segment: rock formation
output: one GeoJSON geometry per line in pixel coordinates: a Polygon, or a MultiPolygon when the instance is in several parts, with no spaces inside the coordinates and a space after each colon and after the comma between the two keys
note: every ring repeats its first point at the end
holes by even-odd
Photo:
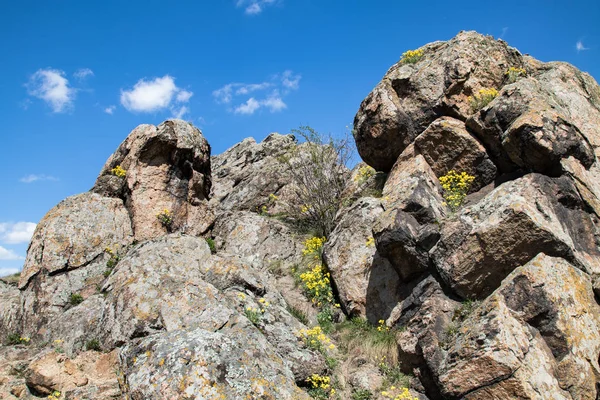
{"type": "Polygon", "coordinates": [[[107,161],[91,191],[68,198],[49,211],[36,228],[19,281],[0,280],[0,399],[229,399],[388,398],[402,392],[411,399],[597,399],[600,395],[600,166],[600,89],[592,77],[565,63],[541,63],[498,40],[472,32],[461,32],[454,39],[422,46],[414,60],[397,62],[361,104],[355,119],[355,141],[363,162],[353,169],[332,230],[321,249],[310,250],[310,234],[285,215],[287,202],[293,200],[294,184],[282,160],[302,147],[292,135],[272,134],[259,143],[247,138],[222,154],[211,157],[209,144],[198,129],[180,119],[136,127],[107,161]],[[439,180],[453,170],[474,176],[468,195],[460,207],[452,207],[439,180]],[[485,104],[473,102],[482,91],[493,94],[485,104]],[[313,326],[322,330],[304,341],[313,326]],[[332,300],[323,300],[323,291],[332,293],[332,300]]]}

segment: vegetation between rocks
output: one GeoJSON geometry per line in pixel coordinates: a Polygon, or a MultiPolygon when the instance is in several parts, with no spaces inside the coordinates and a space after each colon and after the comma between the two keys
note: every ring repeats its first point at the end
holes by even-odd
{"type": "Polygon", "coordinates": [[[448,206],[452,212],[456,212],[462,204],[475,178],[475,177],[464,172],[459,173],[453,170],[451,170],[445,175],[439,178],[440,183],[444,191],[444,197],[445,201],[444,205],[448,206]]]}
{"type": "Polygon", "coordinates": [[[480,110],[488,105],[491,101],[497,97],[498,93],[497,89],[493,88],[483,88],[478,91],[475,95],[469,96],[468,100],[472,111],[474,113],[480,110]]]}

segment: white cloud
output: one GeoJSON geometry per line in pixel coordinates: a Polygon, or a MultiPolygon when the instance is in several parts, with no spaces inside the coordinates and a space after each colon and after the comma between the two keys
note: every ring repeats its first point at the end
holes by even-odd
{"type": "Polygon", "coordinates": [[[189,108],[185,106],[181,106],[180,108],[172,108],[171,110],[174,118],[180,119],[186,114],[189,112],[189,108]]]}
{"type": "Polygon", "coordinates": [[[176,100],[179,102],[188,102],[189,100],[193,95],[193,93],[185,90],[181,90],[177,95],[176,100]]]}
{"type": "Polygon", "coordinates": [[[237,0],[236,5],[239,8],[243,7],[247,15],[256,15],[261,13],[267,5],[268,6],[274,4],[277,0],[237,0]]]}
{"type": "Polygon", "coordinates": [[[16,223],[0,223],[0,241],[10,244],[29,243],[30,240],[36,228],[36,224],[31,222],[18,222],[16,223]]]}
{"type": "Polygon", "coordinates": [[[104,112],[111,115],[113,114],[116,108],[115,104],[110,106],[104,109],[104,112]]]}
{"type": "Polygon", "coordinates": [[[283,86],[288,89],[295,90],[299,89],[299,84],[301,77],[302,76],[298,74],[296,75],[295,76],[291,70],[286,70],[282,75],[281,81],[283,86]]]}
{"type": "Polygon", "coordinates": [[[271,112],[277,112],[287,108],[287,106],[283,101],[279,95],[278,93],[275,93],[265,100],[261,102],[261,105],[268,108],[271,112]]]}
{"type": "Polygon", "coordinates": [[[53,176],[42,174],[30,174],[20,178],[20,182],[27,183],[32,183],[38,181],[58,181],[59,179],[53,176]]]}
{"type": "Polygon", "coordinates": [[[83,80],[88,77],[90,76],[94,76],[94,74],[92,70],[88,68],[79,68],[73,75],[74,77],[79,80],[83,80]]]}
{"type": "Polygon", "coordinates": [[[0,260],[21,260],[25,258],[21,256],[20,256],[13,251],[0,246],[0,260]]]}
{"type": "Polygon", "coordinates": [[[253,95],[245,101],[234,107],[228,110],[236,114],[251,115],[261,108],[265,108],[272,112],[280,112],[288,107],[282,98],[288,95],[291,91],[299,89],[301,75],[297,74],[290,70],[287,70],[280,74],[273,75],[270,80],[265,82],[248,84],[242,83],[229,83],[218,89],[213,91],[213,96],[218,104],[230,104],[237,96],[245,96],[253,93],[253,95]],[[270,93],[266,91],[270,89],[270,93]]]}
{"type": "Polygon", "coordinates": [[[177,87],[173,77],[166,75],[164,77],[156,78],[149,80],[140,79],[131,90],[121,90],[120,102],[128,110],[134,112],[152,112],[169,108],[175,103],[185,103],[189,100],[193,93],[177,87]]]}
{"type": "Polygon", "coordinates": [[[71,106],[75,97],[76,90],[69,86],[69,81],[64,77],[65,73],[63,71],[51,69],[40,69],[31,76],[26,86],[30,95],[43,100],[52,108],[53,112],[58,113],[65,111],[71,106]]]}
{"type": "Polygon", "coordinates": [[[257,110],[259,109],[261,105],[257,100],[252,97],[248,99],[246,103],[242,104],[235,108],[234,113],[238,114],[251,115],[257,110]]]}
{"type": "Polygon", "coordinates": [[[589,48],[586,48],[581,40],[579,40],[578,42],[577,40],[575,47],[577,51],[578,52],[582,51],[589,50],[589,48]]]}

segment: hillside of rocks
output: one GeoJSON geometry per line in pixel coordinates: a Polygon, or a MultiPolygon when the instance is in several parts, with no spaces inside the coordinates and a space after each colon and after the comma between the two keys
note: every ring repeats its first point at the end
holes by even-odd
{"type": "Polygon", "coordinates": [[[600,399],[600,165],[600,88],[591,76],[563,62],[543,63],[494,38],[463,31],[450,41],[429,43],[393,65],[359,107],[354,123],[354,143],[363,162],[349,170],[342,166],[337,171],[348,180],[332,230],[324,240],[298,225],[288,212],[298,188],[285,163],[311,149],[294,135],[270,134],[260,143],[249,137],[216,157],[199,129],[180,119],[135,128],[106,162],[90,191],[63,200],[46,214],[36,227],[20,276],[0,280],[0,399],[376,399],[429,400],[482,399],[600,399]],[[454,170],[474,177],[461,207],[452,207],[439,180],[454,170]],[[483,93],[494,93],[486,102],[473,102],[483,93]]]}

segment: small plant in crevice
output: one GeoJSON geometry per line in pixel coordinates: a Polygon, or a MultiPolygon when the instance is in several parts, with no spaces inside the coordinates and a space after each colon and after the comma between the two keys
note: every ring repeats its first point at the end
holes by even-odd
{"type": "Polygon", "coordinates": [[[398,346],[396,342],[396,335],[399,329],[397,328],[388,327],[383,320],[380,320],[377,325],[373,325],[366,319],[356,317],[335,325],[335,331],[334,336],[345,353],[350,354],[359,353],[373,363],[377,364],[384,360],[391,366],[397,365],[398,359],[398,346]]]}
{"type": "Polygon", "coordinates": [[[56,391],[56,390],[52,392],[47,396],[47,399],[52,400],[58,400],[61,398],[62,394],[60,391],[56,391]]]}
{"type": "Polygon", "coordinates": [[[424,54],[423,50],[419,49],[415,50],[409,50],[403,53],[400,62],[404,64],[412,64],[416,63],[422,58],[424,54]]]}
{"type": "Polygon", "coordinates": [[[18,344],[29,345],[30,343],[30,338],[21,336],[21,334],[17,333],[12,333],[7,336],[7,344],[10,345],[20,345],[18,344]]]}
{"type": "Polygon", "coordinates": [[[292,306],[288,304],[287,306],[287,310],[288,312],[302,323],[306,325],[309,323],[308,319],[307,314],[297,308],[292,306]]]}
{"type": "Polygon", "coordinates": [[[209,237],[206,237],[205,240],[208,245],[212,255],[216,253],[216,248],[214,239],[209,237]]]}
{"type": "Polygon", "coordinates": [[[469,96],[468,99],[472,112],[474,113],[480,110],[486,106],[494,99],[497,97],[498,93],[497,89],[493,88],[482,88],[477,93],[472,96],[469,96]]]}
{"type": "Polygon", "coordinates": [[[112,272],[114,268],[118,263],[120,261],[120,257],[117,251],[112,249],[111,247],[107,247],[103,250],[109,257],[109,258],[106,263],[106,265],[107,269],[103,272],[104,277],[108,277],[112,272]]]}
{"type": "Polygon", "coordinates": [[[459,173],[451,169],[446,175],[440,177],[439,181],[444,191],[445,204],[449,207],[452,212],[456,212],[462,204],[475,178],[475,177],[465,172],[459,173]]]}
{"type": "Polygon", "coordinates": [[[111,174],[120,178],[124,178],[126,175],[126,170],[121,167],[121,165],[117,165],[117,166],[113,168],[110,170],[111,174]]]}
{"type": "Polygon", "coordinates": [[[361,185],[367,181],[373,176],[377,173],[376,172],[375,169],[367,165],[362,165],[358,170],[353,178],[353,180],[356,184],[361,185]]]}
{"type": "Polygon", "coordinates": [[[517,81],[519,78],[524,77],[527,75],[526,70],[522,68],[510,67],[506,72],[505,74],[509,83],[513,83],[517,81]]]}
{"type": "Polygon", "coordinates": [[[356,389],[352,392],[351,396],[351,400],[369,400],[374,399],[373,394],[370,390],[364,389],[356,389]]]}
{"type": "Polygon", "coordinates": [[[331,339],[325,334],[320,326],[316,326],[312,328],[301,329],[297,334],[297,335],[305,344],[308,348],[320,352],[322,355],[327,356],[329,351],[335,349],[335,345],[331,343],[331,339]]]}
{"type": "Polygon", "coordinates": [[[328,376],[324,376],[316,374],[312,374],[306,381],[308,385],[308,393],[313,399],[322,400],[330,399],[334,396],[336,392],[332,385],[331,378],[328,376]]]}
{"type": "Polygon", "coordinates": [[[167,209],[165,209],[160,212],[156,214],[156,216],[160,224],[169,231],[170,231],[171,228],[173,223],[173,216],[171,211],[167,209]]]}
{"type": "Polygon", "coordinates": [[[395,400],[419,400],[418,398],[411,395],[408,387],[401,387],[391,386],[390,388],[381,392],[381,395],[383,398],[395,400]]]}
{"type": "Polygon", "coordinates": [[[444,348],[448,347],[452,339],[459,333],[459,329],[461,325],[474,311],[480,304],[479,300],[466,299],[460,306],[454,310],[452,320],[446,327],[444,332],[444,336],[441,341],[441,346],[444,348]]]}
{"type": "Polygon", "coordinates": [[[91,351],[101,351],[101,346],[99,340],[95,339],[92,339],[88,341],[85,346],[86,350],[91,351]]]}
{"type": "MultiPolygon", "coordinates": [[[[258,306],[254,307],[249,305],[244,308],[244,314],[248,319],[253,324],[257,326],[261,323],[263,316],[267,310],[270,305],[270,303],[265,299],[261,297],[258,301],[258,306]]],[[[241,301],[245,301],[246,297],[243,293],[239,293],[238,297],[241,301]]]]}
{"type": "Polygon", "coordinates": [[[69,303],[74,306],[76,306],[80,304],[84,301],[84,299],[80,294],[76,293],[71,293],[71,295],[69,297],[69,303]]]}

